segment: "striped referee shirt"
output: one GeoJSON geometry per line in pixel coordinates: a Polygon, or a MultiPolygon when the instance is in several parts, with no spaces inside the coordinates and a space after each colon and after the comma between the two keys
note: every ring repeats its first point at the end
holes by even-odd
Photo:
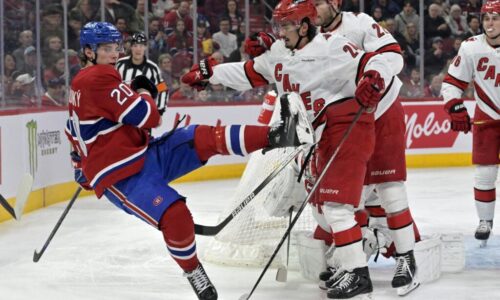
{"type": "Polygon", "coordinates": [[[162,77],[161,72],[157,64],[150,60],[144,57],[143,63],[139,65],[135,65],[132,61],[132,56],[127,56],[118,60],[116,64],[116,68],[122,77],[122,79],[125,83],[130,84],[135,77],[139,75],[144,75],[153,82],[156,86],[158,90],[158,96],[156,100],[158,110],[162,115],[167,105],[168,97],[168,88],[162,77]]]}

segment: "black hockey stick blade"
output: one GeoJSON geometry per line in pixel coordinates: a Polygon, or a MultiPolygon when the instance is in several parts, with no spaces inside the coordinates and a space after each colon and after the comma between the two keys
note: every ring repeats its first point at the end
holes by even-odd
{"type": "Polygon", "coordinates": [[[35,249],[33,257],[33,262],[38,262],[50,243],[54,236],[57,231],[61,225],[66,216],[76,199],[80,193],[82,189],[81,187],[78,187],[72,198],[65,209],[63,213],[56,224],[42,248],[38,253],[35,249]]]}
{"type": "Polygon", "coordinates": [[[11,216],[15,219],[16,219],[16,216],[14,210],[3,196],[0,193],[0,203],[11,216]]]}
{"type": "Polygon", "coordinates": [[[203,225],[195,224],[195,233],[199,235],[209,236],[213,236],[218,234],[234,217],[240,213],[242,209],[248,205],[278,174],[303,150],[303,146],[299,146],[284,159],[281,162],[255,189],[229,214],[220,224],[213,226],[207,226],[203,225]]]}

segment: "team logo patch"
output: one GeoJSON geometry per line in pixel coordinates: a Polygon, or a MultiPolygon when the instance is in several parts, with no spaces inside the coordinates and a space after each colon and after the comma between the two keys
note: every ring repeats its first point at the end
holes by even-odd
{"type": "Polygon", "coordinates": [[[159,206],[163,201],[163,198],[161,196],[157,196],[153,201],[153,205],[155,206],[159,206]]]}

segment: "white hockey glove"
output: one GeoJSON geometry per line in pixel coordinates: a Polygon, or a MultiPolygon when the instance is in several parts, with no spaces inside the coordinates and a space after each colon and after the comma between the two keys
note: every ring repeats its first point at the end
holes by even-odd
{"type": "Polygon", "coordinates": [[[368,227],[363,237],[363,250],[367,256],[367,260],[374,254],[376,254],[374,261],[377,261],[379,253],[383,253],[382,254],[386,253],[388,249],[392,242],[392,239],[388,231],[384,229],[372,228],[368,227]]]}

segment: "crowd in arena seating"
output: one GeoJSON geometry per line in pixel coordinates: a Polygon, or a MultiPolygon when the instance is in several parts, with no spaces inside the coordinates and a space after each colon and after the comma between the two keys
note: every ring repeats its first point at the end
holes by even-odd
{"type": "MultiPolygon", "coordinates": [[[[169,85],[170,102],[192,100],[204,102],[217,101],[241,101],[260,100],[267,89],[259,89],[242,93],[219,86],[209,86],[206,91],[197,92],[179,82],[179,78],[193,65],[193,52],[196,44],[198,58],[213,56],[220,62],[236,62],[251,59],[243,51],[242,43],[245,37],[244,0],[197,0],[196,24],[193,28],[193,1],[163,0],[149,0],[146,20],[146,0],[105,0],[104,19],[115,25],[123,35],[127,50],[129,37],[134,33],[144,31],[147,25],[149,42],[148,53],[150,59],[158,63],[165,81],[169,85]],[[198,40],[194,41],[193,29],[197,33],[198,40]]],[[[25,106],[35,105],[36,96],[58,89],[66,83],[65,60],[68,56],[69,81],[79,69],[79,33],[83,24],[92,20],[101,20],[100,0],[68,0],[67,28],[64,28],[64,15],[60,0],[43,0],[37,17],[36,0],[5,0],[3,24],[4,32],[4,86],[0,86],[7,101],[25,106]],[[41,65],[43,77],[36,81],[37,63],[41,65]],[[41,49],[36,49],[35,36],[39,32],[41,49]],[[65,29],[67,33],[68,51],[64,50],[65,29]],[[40,20],[39,31],[36,27],[36,19],[40,20]]],[[[425,81],[421,90],[419,66],[422,58],[419,38],[419,2],[415,0],[365,0],[365,11],[396,38],[402,49],[406,65],[400,76],[404,83],[401,93],[402,97],[439,97],[441,84],[448,65],[457,52],[463,40],[481,33],[480,12],[481,0],[425,0],[424,33],[424,47],[425,81]]],[[[279,1],[253,0],[250,5],[250,17],[261,21],[263,25],[259,30],[271,28],[266,25],[264,17],[270,14],[263,2],[273,6],[279,1]]],[[[344,0],[343,11],[359,11],[359,0],[344,0]]],[[[64,94],[59,92],[51,98],[61,97],[53,103],[64,105],[64,94]]],[[[473,93],[468,89],[467,97],[473,93]]]]}

